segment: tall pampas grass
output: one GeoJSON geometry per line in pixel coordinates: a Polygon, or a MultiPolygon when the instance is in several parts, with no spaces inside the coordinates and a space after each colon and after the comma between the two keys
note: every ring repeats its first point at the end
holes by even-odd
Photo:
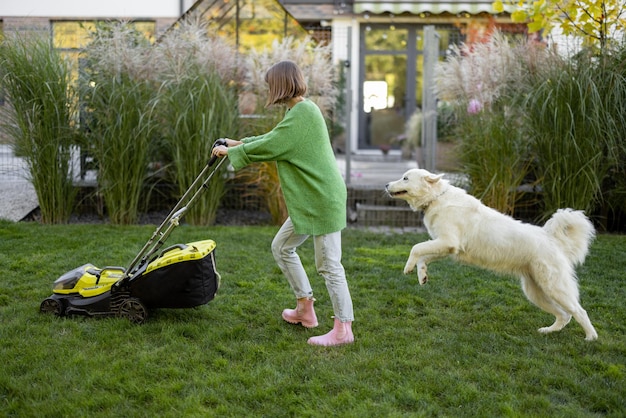
{"type": "Polygon", "coordinates": [[[161,81],[175,81],[196,77],[193,71],[189,71],[189,67],[201,69],[208,74],[216,75],[227,84],[231,82],[240,83],[244,76],[245,69],[241,64],[241,58],[234,46],[211,29],[201,16],[192,15],[183,20],[163,35],[150,53],[149,60],[152,71],[153,77],[161,81]]]}
{"type": "Polygon", "coordinates": [[[480,103],[483,107],[488,108],[508,93],[510,88],[523,76],[524,66],[520,65],[521,50],[526,49],[521,44],[513,45],[501,32],[496,32],[484,43],[453,45],[445,61],[437,64],[435,75],[435,92],[439,99],[461,105],[467,106],[472,99],[480,103]]]}
{"type": "Polygon", "coordinates": [[[624,115],[625,90],[623,53],[606,51],[599,55],[584,51],[573,57],[560,56],[555,49],[532,42],[509,42],[496,33],[487,43],[461,46],[438,67],[437,90],[439,97],[454,104],[458,118],[457,132],[464,169],[470,176],[472,191],[493,207],[512,214],[521,181],[533,181],[540,193],[541,205],[537,221],[543,221],[559,208],[570,207],[594,213],[605,204],[620,209],[624,206],[624,157],[623,133],[626,125],[624,115]]]}
{"type": "MultiPolygon", "coordinates": [[[[616,154],[623,137],[625,107],[623,103],[625,88],[623,69],[613,68],[604,65],[604,60],[582,54],[574,60],[562,58],[559,64],[556,59],[551,66],[544,68],[540,78],[533,86],[524,103],[526,125],[536,157],[538,170],[541,174],[545,212],[544,219],[560,207],[570,207],[591,212],[597,207],[602,197],[602,185],[611,169],[616,166],[616,154]]],[[[605,59],[612,60],[608,54],[605,59]]]]}
{"type": "Polygon", "coordinates": [[[104,199],[110,221],[115,224],[133,224],[137,219],[153,140],[157,132],[154,118],[158,100],[154,83],[150,80],[151,68],[148,57],[150,50],[149,42],[127,22],[99,24],[84,54],[85,67],[81,74],[81,96],[83,107],[83,126],[87,136],[87,147],[98,163],[98,188],[104,199]]]}
{"type": "MultiPolygon", "coordinates": [[[[239,64],[238,54],[234,47],[210,32],[202,21],[193,17],[184,21],[165,35],[155,47],[151,56],[155,70],[154,76],[161,86],[159,104],[162,139],[167,159],[171,161],[169,177],[176,186],[178,196],[182,196],[208,162],[213,142],[220,137],[236,137],[238,132],[237,88],[243,76],[243,69],[239,64]]],[[[219,205],[224,192],[224,171],[226,166],[222,165],[222,172],[214,175],[208,188],[190,210],[186,216],[187,221],[195,225],[209,225],[214,223],[219,205]]]]}
{"type": "MultiPolygon", "coordinates": [[[[85,119],[89,140],[89,146],[99,164],[98,181],[112,223],[132,223],[136,220],[142,196],[146,193],[149,163],[154,160],[164,163],[167,179],[176,185],[176,197],[182,196],[209,160],[212,143],[220,136],[236,135],[238,114],[236,89],[243,76],[237,52],[229,43],[210,33],[201,19],[191,16],[166,33],[156,45],[151,45],[127,23],[121,22],[98,26],[86,50],[85,59],[88,65],[82,79],[83,95],[86,112],[85,119]]],[[[193,224],[213,224],[224,188],[223,173],[216,173],[207,192],[189,209],[186,220],[193,224]]]]}
{"type": "Polygon", "coordinates": [[[537,61],[543,59],[543,53],[532,45],[524,42],[512,42],[497,31],[484,43],[459,45],[453,48],[452,54],[436,66],[436,95],[453,106],[456,116],[456,137],[459,142],[458,149],[463,171],[469,175],[471,192],[481,198],[484,203],[505,213],[512,214],[520,197],[519,187],[529,174],[531,159],[528,140],[523,125],[524,116],[518,100],[524,96],[528,75],[538,66],[537,61]]]}
{"type": "Polygon", "coordinates": [[[53,224],[67,222],[72,212],[76,192],[73,186],[73,173],[71,161],[71,147],[76,144],[77,137],[75,129],[76,105],[77,101],[74,89],[70,81],[70,67],[53,47],[48,39],[36,37],[25,38],[18,36],[6,37],[0,44],[0,85],[6,95],[7,103],[2,109],[3,130],[8,137],[12,139],[15,153],[23,157],[27,163],[30,179],[37,194],[41,212],[41,222],[53,224]]]}

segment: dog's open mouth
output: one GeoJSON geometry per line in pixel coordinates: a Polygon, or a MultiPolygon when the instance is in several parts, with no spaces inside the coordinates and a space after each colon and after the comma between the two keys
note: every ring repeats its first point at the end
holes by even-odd
{"type": "Polygon", "coordinates": [[[407,194],[408,192],[407,190],[391,191],[387,189],[387,193],[392,197],[396,197],[398,196],[407,194]]]}

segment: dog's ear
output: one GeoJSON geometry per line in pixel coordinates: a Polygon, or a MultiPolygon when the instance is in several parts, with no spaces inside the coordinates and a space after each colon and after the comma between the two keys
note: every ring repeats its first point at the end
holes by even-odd
{"type": "Polygon", "coordinates": [[[428,183],[433,184],[437,183],[444,175],[443,174],[433,175],[435,174],[431,174],[425,177],[425,178],[428,183]]]}

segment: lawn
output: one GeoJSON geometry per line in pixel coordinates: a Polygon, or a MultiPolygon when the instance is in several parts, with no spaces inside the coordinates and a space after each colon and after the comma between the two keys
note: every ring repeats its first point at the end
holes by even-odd
{"type": "Polygon", "coordinates": [[[623,417],[626,413],[626,292],[623,280],[626,269],[626,236],[599,235],[585,264],[578,269],[582,302],[599,334],[599,341],[586,342],[581,327],[573,320],[563,331],[549,335],[538,334],[537,328],[551,324],[554,318],[531,305],[522,294],[517,280],[446,260],[431,264],[428,284],[419,286],[416,276],[401,273],[411,245],[427,238],[423,233],[385,234],[348,228],[343,235],[344,259],[355,307],[355,344],[330,348],[307,346],[307,338],[330,330],[332,312],[323,280],[314,273],[312,242],[307,242],[299,252],[311,275],[320,327],[310,330],[282,322],[281,309],[294,306],[294,299],[269,250],[275,227],[224,226],[208,228],[181,226],[175,230],[167,244],[211,238],[217,242],[216,261],[223,282],[217,297],[207,305],[194,309],[152,311],[146,323],[138,326],[119,318],[57,317],[38,313],[40,301],[50,295],[52,282],[63,273],[88,262],[100,266],[128,264],[154,230],[154,226],[67,225],[57,226],[0,222],[0,355],[3,360],[0,376],[0,417],[36,417],[253,417],[397,417],[436,416],[623,417]]]}

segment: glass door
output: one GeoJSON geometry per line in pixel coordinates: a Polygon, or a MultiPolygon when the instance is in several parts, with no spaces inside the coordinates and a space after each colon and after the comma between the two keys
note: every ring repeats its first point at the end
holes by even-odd
{"type": "MultiPolygon", "coordinates": [[[[366,24],[361,26],[360,41],[360,86],[361,90],[359,114],[358,149],[379,149],[384,150],[401,148],[405,133],[406,123],[415,112],[421,112],[422,92],[425,87],[423,83],[423,25],[366,24]]],[[[444,54],[449,45],[462,41],[459,29],[451,26],[437,26],[440,54],[444,54]]]]}
{"type": "Polygon", "coordinates": [[[391,25],[369,25],[362,27],[361,40],[361,92],[359,135],[359,149],[379,149],[385,152],[393,148],[399,148],[404,134],[407,115],[413,112],[415,105],[415,37],[413,28],[391,25]]]}

